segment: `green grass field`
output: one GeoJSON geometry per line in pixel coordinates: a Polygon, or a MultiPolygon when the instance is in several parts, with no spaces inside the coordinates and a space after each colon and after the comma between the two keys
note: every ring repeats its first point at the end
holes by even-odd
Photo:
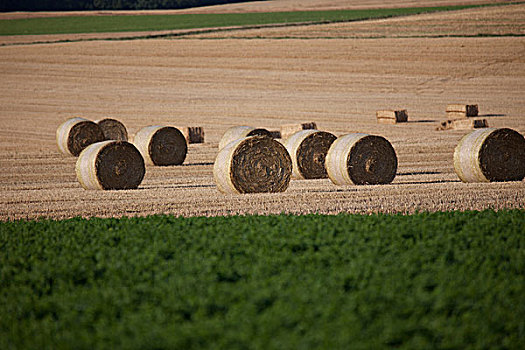
{"type": "Polygon", "coordinates": [[[191,14],[169,15],[137,15],[99,16],[59,17],[22,19],[0,20],[0,35],[58,34],[75,33],[150,31],[207,28],[235,26],[251,26],[273,24],[286,24],[307,22],[318,23],[359,20],[416,14],[428,12],[456,10],[475,7],[479,7],[481,5],[472,5],[470,6],[457,6],[435,7],[388,9],[355,10],[315,11],[259,13],[221,14],[191,14]]]}
{"type": "Polygon", "coordinates": [[[204,218],[183,218],[156,216],[146,218],[49,220],[0,223],[0,349],[73,349],[113,348],[144,349],[362,349],[378,349],[396,347],[415,349],[519,349],[525,346],[525,210],[487,211],[480,212],[419,213],[414,215],[254,216],[204,218]]]}

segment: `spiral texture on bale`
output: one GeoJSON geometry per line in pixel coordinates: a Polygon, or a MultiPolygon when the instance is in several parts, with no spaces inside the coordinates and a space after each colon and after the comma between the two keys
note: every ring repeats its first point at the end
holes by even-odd
{"type": "Polygon", "coordinates": [[[454,169],[459,178],[464,182],[485,182],[508,181],[521,181],[525,176],[525,138],[519,133],[511,129],[505,128],[488,128],[474,131],[464,136],[455,148],[454,157],[454,169]]]}
{"type": "Polygon", "coordinates": [[[261,128],[256,128],[249,126],[235,126],[228,129],[223,135],[219,143],[219,151],[223,148],[228,144],[233,141],[247,137],[252,136],[265,136],[272,137],[272,135],[267,129],[261,128]]]}
{"type": "Polygon", "coordinates": [[[95,121],[101,128],[104,134],[105,140],[117,140],[128,141],[128,133],[126,128],[124,124],[117,120],[109,118],[99,120],[95,121]]]}
{"type": "Polygon", "coordinates": [[[293,177],[297,179],[319,179],[328,177],[325,166],[325,158],[329,148],[336,139],[334,135],[327,132],[316,130],[302,130],[290,136],[285,142],[285,146],[291,157],[293,165],[293,177]]]}
{"type": "Polygon", "coordinates": [[[142,155],[147,165],[167,166],[174,165],[179,165],[183,163],[187,154],[187,143],[183,134],[176,128],[168,126],[148,126],[140,130],[135,134],[133,142],[142,155]]]}
{"type": "Polygon", "coordinates": [[[56,133],[56,140],[59,150],[63,153],[69,155],[78,156],[82,150],[91,144],[105,140],[103,132],[99,125],[84,118],[76,117],[66,121],[59,126],[56,133]]]}
{"type": "Polygon", "coordinates": [[[386,184],[392,182],[396,174],[398,162],[395,151],[389,141],[380,136],[369,135],[361,133],[353,133],[339,137],[331,146],[326,157],[326,167],[328,175],[332,182],[337,185],[343,185],[386,184]]]}
{"type": "Polygon", "coordinates": [[[142,156],[133,144],[123,141],[117,141],[112,140],[95,143],[89,146],[82,151],[76,163],[76,170],[77,178],[83,188],[91,190],[117,190],[134,189],[138,187],[144,178],[145,172],[145,164],[142,156]]]}
{"type": "Polygon", "coordinates": [[[285,147],[277,141],[266,136],[252,136],[231,142],[221,149],[218,154],[214,164],[214,175],[215,181],[219,190],[224,193],[269,193],[284,192],[288,187],[290,181],[292,170],[292,161],[285,147]]]}

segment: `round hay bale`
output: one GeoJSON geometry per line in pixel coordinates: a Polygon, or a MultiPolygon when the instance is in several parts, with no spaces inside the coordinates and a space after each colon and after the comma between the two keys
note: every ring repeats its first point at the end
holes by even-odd
{"type": "Polygon", "coordinates": [[[265,136],[272,137],[272,134],[267,130],[263,128],[256,128],[249,126],[235,126],[228,129],[224,134],[219,143],[219,151],[223,148],[228,144],[233,141],[247,137],[252,136],[265,136]]]}
{"type": "Polygon", "coordinates": [[[99,120],[95,121],[101,128],[104,134],[106,140],[117,140],[128,141],[128,133],[126,128],[124,124],[117,120],[109,118],[99,120]]]}
{"type": "Polygon", "coordinates": [[[144,158],[146,165],[153,165],[162,166],[179,165],[183,163],[187,154],[187,143],[183,134],[177,128],[166,126],[148,126],[138,131],[134,137],[134,143],[144,158]]]}
{"type": "Polygon", "coordinates": [[[293,177],[297,179],[319,179],[328,177],[325,166],[325,158],[329,148],[337,137],[330,133],[322,131],[310,129],[297,132],[293,134],[286,140],[284,144],[292,159],[293,167],[293,177]]]}
{"type": "Polygon", "coordinates": [[[89,146],[82,151],[76,163],[76,170],[77,178],[83,188],[94,190],[117,190],[134,189],[138,187],[144,178],[145,172],[145,164],[142,156],[134,145],[125,141],[119,141],[112,140],[95,143],[89,146]]]}
{"type": "Polygon", "coordinates": [[[386,184],[392,182],[396,174],[398,162],[395,151],[389,141],[380,136],[369,135],[360,133],[353,133],[339,137],[331,146],[326,157],[326,167],[328,175],[332,182],[337,185],[346,185],[353,184],[357,185],[372,184],[386,184]]]}
{"type": "Polygon", "coordinates": [[[292,170],[292,161],[287,151],[283,145],[277,141],[266,136],[252,136],[231,142],[221,149],[218,154],[214,164],[214,175],[215,181],[219,190],[224,193],[245,193],[284,192],[288,187],[290,181],[292,170]]]}
{"type": "Polygon", "coordinates": [[[505,128],[488,128],[474,131],[464,136],[455,148],[454,157],[454,169],[459,178],[464,182],[484,182],[507,181],[521,181],[525,176],[525,139],[523,135],[511,129],[505,128]]]}
{"type": "Polygon", "coordinates": [[[66,121],[59,126],[56,133],[56,140],[59,150],[63,153],[69,155],[78,156],[82,150],[91,144],[105,140],[103,131],[98,124],[83,118],[77,117],[66,121]]]}

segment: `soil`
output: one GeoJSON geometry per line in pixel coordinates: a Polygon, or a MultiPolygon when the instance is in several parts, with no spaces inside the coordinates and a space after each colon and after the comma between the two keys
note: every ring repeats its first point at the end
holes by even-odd
{"type": "Polygon", "coordinates": [[[463,184],[454,172],[452,159],[454,147],[468,130],[437,131],[436,127],[446,120],[446,105],[450,103],[478,104],[481,118],[486,118],[491,127],[508,127],[525,134],[525,39],[523,35],[523,5],[515,5],[515,11],[502,15],[500,7],[476,9],[484,19],[492,16],[496,33],[520,35],[487,37],[440,37],[440,23],[455,33],[471,35],[470,29],[480,24],[470,10],[376,21],[320,26],[280,28],[288,39],[276,39],[272,29],[259,29],[256,35],[269,38],[224,38],[202,39],[189,38],[107,41],[87,41],[45,44],[9,45],[0,47],[0,166],[0,219],[68,218],[78,216],[112,217],[157,214],[192,216],[286,213],[358,213],[525,208],[525,182],[463,184]],[[283,124],[315,121],[319,129],[342,135],[353,131],[383,136],[391,142],[398,156],[398,173],[392,184],[369,186],[336,186],[328,180],[292,180],[287,192],[270,194],[224,195],[216,189],[212,170],[222,133],[233,125],[250,125],[276,131],[283,124]],[[55,130],[63,121],[76,115],[94,120],[109,117],[123,121],[131,135],[146,125],[202,126],[205,132],[205,144],[190,144],[184,165],[171,167],[148,167],[144,180],[137,190],[115,191],[89,191],[82,188],[74,175],[76,158],[62,155],[56,146],[55,130]],[[384,109],[408,109],[409,122],[393,125],[377,124],[375,112],[384,109]],[[408,32],[400,39],[394,29],[401,24],[408,32]],[[373,38],[356,34],[371,31],[386,33],[373,38]],[[310,32],[322,29],[324,35],[310,32]],[[419,27],[423,37],[416,37],[419,27]]]}

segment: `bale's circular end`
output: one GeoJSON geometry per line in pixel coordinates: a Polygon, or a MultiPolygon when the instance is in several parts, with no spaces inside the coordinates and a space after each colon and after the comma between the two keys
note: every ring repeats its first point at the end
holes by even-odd
{"type": "Polygon", "coordinates": [[[177,129],[173,127],[163,127],[155,132],[152,136],[149,145],[148,152],[154,165],[162,166],[179,165],[183,163],[187,154],[187,144],[184,135],[177,129]]]}
{"type": "Polygon", "coordinates": [[[332,134],[327,132],[316,130],[303,130],[291,135],[286,142],[286,147],[292,157],[295,177],[306,179],[314,179],[327,178],[328,176],[325,166],[325,158],[330,147],[337,138],[332,134]]]}
{"type": "Polygon", "coordinates": [[[395,151],[389,141],[380,136],[367,135],[354,144],[347,160],[347,171],[353,183],[358,185],[367,184],[387,184],[392,182],[395,177],[398,163],[395,151]]]}
{"type": "Polygon", "coordinates": [[[156,165],[160,166],[179,165],[183,163],[186,157],[187,151],[187,145],[185,137],[177,128],[166,126],[149,126],[141,129],[135,134],[133,142],[140,152],[148,165],[156,165]]]}
{"type": "Polygon", "coordinates": [[[494,130],[486,139],[479,153],[479,162],[483,173],[489,181],[521,181],[525,176],[525,139],[523,135],[511,129],[505,128],[494,130]]]}
{"type": "Polygon", "coordinates": [[[138,187],[144,178],[145,172],[145,166],[143,157],[134,145],[125,141],[106,141],[89,145],[80,155],[77,161],[76,168],[77,177],[82,186],[86,189],[120,190],[133,189],[138,187]]]}
{"type": "Polygon", "coordinates": [[[92,144],[98,142],[105,140],[104,135],[100,127],[96,123],[89,121],[81,121],[83,122],[76,123],[71,129],[69,133],[68,142],[68,149],[74,156],[78,156],[83,149],[92,144]]]}
{"type": "Polygon", "coordinates": [[[115,140],[128,141],[128,133],[126,128],[123,123],[115,119],[107,118],[101,120],[95,121],[101,128],[104,134],[105,140],[115,140]]]}
{"type": "Polygon", "coordinates": [[[285,147],[277,141],[266,136],[253,136],[232,142],[220,151],[214,165],[214,175],[219,191],[227,193],[271,193],[284,192],[288,187],[291,178],[292,170],[292,161],[285,147]]]}
{"type": "Polygon", "coordinates": [[[65,154],[69,154],[74,156],[78,156],[84,148],[94,143],[104,141],[105,139],[102,129],[95,123],[83,118],[72,118],[61,124],[57,130],[56,138],[59,149],[65,154]]]}
{"type": "Polygon", "coordinates": [[[328,152],[326,160],[326,166],[329,177],[334,184],[341,185],[354,184],[358,185],[371,184],[387,184],[392,182],[396,175],[398,162],[396,153],[389,141],[382,137],[358,133],[343,135],[333,143],[328,152]]]}
{"type": "Polygon", "coordinates": [[[454,169],[459,178],[464,182],[485,182],[508,181],[521,181],[525,176],[525,138],[519,133],[511,129],[505,128],[500,129],[494,128],[487,128],[489,129],[477,130],[468,134],[463,137],[456,147],[454,154],[454,169]]]}

